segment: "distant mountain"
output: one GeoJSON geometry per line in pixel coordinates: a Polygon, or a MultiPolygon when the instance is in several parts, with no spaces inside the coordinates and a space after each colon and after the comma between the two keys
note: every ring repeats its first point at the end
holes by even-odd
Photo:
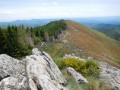
{"type": "Polygon", "coordinates": [[[78,22],[85,25],[90,26],[97,24],[102,24],[100,23],[105,24],[111,24],[120,25],[120,16],[115,16],[117,17],[96,17],[82,18],[75,18],[69,19],[77,22],[78,22]]]}
{"type": "Polygon", "coordinates": [[[120,17],[98,17],[94,18],[86,18],[72,19],[71,20],[78,22],[93,29],[94,29],[103,33],[111,38],[116,40],[120,40],[120,17]]]}
{"type": "MultiPolygon", "coordinates": [[[[117,25],[115,24],[120,25],[120,17],[118,16],[116,17],[96,17],[82,18],[63,18],[66,20],[70,20],[75,21],[88,26],[92,26],[96,24],[102,24],[100,23],[107,24],[113,24],[117,25]]],[[[0,22],[0,26],[3,27],[7,27],[9,25],[17,25],[18,26],[22,24],[27,27],[32,27],[41,26],[46,24],[52,21],[57,20],[61,20],[59,19],[33,19],[31,20],[19,20],[8,22],[0,22]]]]}
{"type": "MultiPolygon", "coordinates": [[[[68,19],[73,21],[78,22],[91,28],[99,31],[112,38],[112,39],[119,40],[120,40],[120,17],[118,16],[116,17],[97,17],[81,18],[68,18],[68,19]]],[[[50,22],[56,20],[60,20],[58,19],[34,19],[30,20],[18,20],[10,22],[0,22],[0,27],[4,27],[5,28],[9,25],[17,25],[15,26],[24,25],[26,27],[35,27],[44,25],[50,22]]],[[[67,21],[67,18],[66,19],[67,21]]]]}
{"type": "Polygon", "coordinates": [[[15,26],[24,25],[26,27],[32,27],[41,26],[46,24],[49,23],[49,22],[55,20],[53,19],[33,19],[31,20],[18,20],[10,22],[0,22],[0,26],[5,28],[6,27],[9,25],[17,25],[15,26]]]}

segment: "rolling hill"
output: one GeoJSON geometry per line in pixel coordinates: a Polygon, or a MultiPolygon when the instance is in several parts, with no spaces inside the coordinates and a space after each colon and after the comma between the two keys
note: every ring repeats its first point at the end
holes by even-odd
{"type": "Polygon", "coordinates": [[[63,39],[66,40],[74,45],[78,47],[82,50],[83,50],[85,54],[93,57],[98,60],[101,60],[111,64],[115,66],[120,67],[120,43],[115,40],[114,40],[99,32],[90,28],[85,27],[85,26],[75,22],[71,21],[65,21],[67,25],[67,29],[68,35],[63,39]]]}
{"type": "Polygon", "coordinates": [[[111,38],[119,41],[120,39],[120,17],[118,16],[114,16],[116,17],[112,16],[110,17],[96,17],[82,18],[70,19],[70,20],[81,23],[82,24],[96,30],[103,33],[111,38]]]}
{"type": "Polygon", "coordinates": [[[91,27],[92,28],[103,33],[108,36],[111,37],[111,38],[119,41],[120,39],[120,25],[108,24],[96,24],[89,27],[91,27]]]}

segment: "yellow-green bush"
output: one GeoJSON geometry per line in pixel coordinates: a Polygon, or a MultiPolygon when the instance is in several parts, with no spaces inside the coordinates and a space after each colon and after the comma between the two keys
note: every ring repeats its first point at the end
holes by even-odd
{"type": "Polygon", "coordinates": [[[67,58],[63,59],[54,59],[55,63],[57,64],[60,69],[62,69],[66,67],[71,67],[75,69],[77,71],[81,73],[85,76],[89,75],[90,76],[95,76],[95,77],[99,76],[100,71],[99,68],[99,64],[96,62],[92,60],[87,60],[86,62],[78,60],[74,58],[67,58]]]}
{"type": "Polygon", "coordinates": [[[86,71],[88,71],[86,69],[85,62],[78,60],[74,58],[65,58],[67,59],[62,59],[62,62],[64,66],[71,67],[75,69],[76,71],[80,72],[84,75],[86,75],[86,71]]]}

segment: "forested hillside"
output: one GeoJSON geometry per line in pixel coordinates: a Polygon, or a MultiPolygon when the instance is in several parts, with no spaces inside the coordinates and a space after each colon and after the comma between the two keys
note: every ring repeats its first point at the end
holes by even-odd
{"type": "Polygon", "coordinates": [[[61,21],[55,21],[51,22],[46,25],[40,27],[32,28],[26,28],[22,25],[18,26],[9,26],[5,29],[6,28],[0,28],[0,54],[3,54],[4,53],[9,55],[13,57],[18,57],[16,58],[22,57],[26,55],[30,54],[32,48],[37,45],[38,42],[48,41],[46,42],[52,41],[56,39],[60,39],[58,38],[59,34],[61,34],[64,29],[65,31],[66,25],[63,20],[59,20],[61,21]]]}
{"type": "Polygon", "coordinates": [[[90,26],[92,28],[99,31],[112,38],[112,39],[119,40],[120,40],[120,25],[108,24],[98,24],[90,26]]]}
{"type": "Polygon", "coordinates": [[[36,27],[31,30],[35,35],[36,37],[36,42],[39,41],[54,41],[54,40],[59,38],[59,34],[63,33],[61,32],[65,30],[66,26],[66,23],[65,25],[64,20],[59,20],[61,21],[54,21],[47,24],[43,26],[36,27]]]}

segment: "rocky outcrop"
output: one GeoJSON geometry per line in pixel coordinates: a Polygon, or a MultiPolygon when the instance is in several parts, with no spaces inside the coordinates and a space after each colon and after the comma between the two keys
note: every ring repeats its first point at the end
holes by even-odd
{"type": "Polygon", "coordinates": [[[28,56],[24,59],[22,60],[18,60],[13,58],[9,56],[4,54],[0,55],[0,90],[67,90],[67,88],[65,87],[67,84],[67,83],[62,74],[55,63],[54,63],[52,59],[47,53],[38,51],[38,49],[33,49],[32,51],[32,55],[28,56]]]}
{"type": "Polygon", "coordinates": [[[85,62],[85,59],[75,56],[74,52],[73,54],[66,54],[62,57],[65,58],[74,58],[81,61],[85,62]]]}
{"type": "Polygon", "coordinates": [[[26,83],[27,81],[27,75],[25,69],[25,61],[20,61],[9,56],[4,54],[3,54],[1,55],[0,56],[0,90],[17,90],[21,89],[23,90],[27,90],[28,86],[28,83],[26,83]]]}
{"type": "Polygon", "coordinates": [[[105,82],[110,84],[112,88],[112,90],[120,90],[120,69],[118,69],[104,62],[100,62],[101,74],[100,78],[104,80],[105,82]]]}
{"type": "Polygon", "coordinates": [[[72,68],[70,67],[68,67],[67,70],[68,74],[73,76],[78,84],[88,83],[87,79],[85,78],[79,73],[72,68]]]}

